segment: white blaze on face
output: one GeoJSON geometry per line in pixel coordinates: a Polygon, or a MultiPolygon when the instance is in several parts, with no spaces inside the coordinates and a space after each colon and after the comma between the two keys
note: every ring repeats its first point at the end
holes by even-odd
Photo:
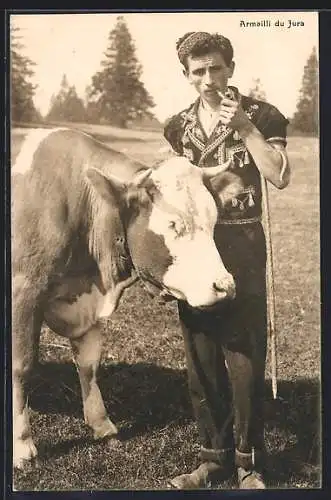
{"type": "Polygon", "coordinates": [[[12,174],[24,174],[29,171],[32,165],[34,155],[42,141],[55,132],[62,130],[69,130],[65,128],[60,128],[48,129],[40,128],[38,129],[33,129],[28,132],[25,137],[23,144],[19,153],[17,156],[15,163],[12,167],[12,174]]]}
{"type": "Polygon", "coordinates": [[[224,298],[229,294],[233,294],[234,286],[233,278],[225,268],[214,242],[214,229],[217,218],[217,209],[214,200],[202,181],[201,171],[186,159],[181,157],[168,159],[152,174],[152,178],[161,194],[161,199],[154,204],[150,217],[149,229],[155,233],[163,236],[173,261],[164,276],[163,283],[173,294],[177,298],[185,300],[194,307],[199,307],[211,305],[224,298]]]}

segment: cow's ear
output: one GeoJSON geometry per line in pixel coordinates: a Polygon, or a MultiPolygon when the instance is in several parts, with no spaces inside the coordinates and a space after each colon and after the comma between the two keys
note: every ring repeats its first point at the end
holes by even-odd
{"type": "Polygon", "coordinates": [[[218,200],[222,207],[226,207],[232,200],[235,197],[242,193],[244,189],[244,185],[240,177],[235,174],[231,172],[223,172],[210,179],[210,183],[211,189],[214,195],[218,200]]]}
{"type": "Polygon", "coordinates": [[[126,194],[127,203],[132,206],[137,205],[137,204],[141,206],[149,203],[154,200],[154,196],[156,191],[156,187],[153,181],[150,176],[153,171],[151,168],[149,168],[138,173],[130,183],[127,195],[126,194]]]}
{"type": "Polygon", "coordinates": [[[120,203],[123,199],[124,192],[126,191],[127,187],[125,183],[116,177],[112,175],[106,175],[102,172],[94,167],[90,167],[85,174],[94,188],[103,199],[109,203],[120,203]]]}

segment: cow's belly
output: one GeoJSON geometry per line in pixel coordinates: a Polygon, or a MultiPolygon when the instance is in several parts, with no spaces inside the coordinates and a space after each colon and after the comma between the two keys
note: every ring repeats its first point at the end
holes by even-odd
{"type": "Polygon", "coordinates": [[[44,311],[44,319],[48,326],[56,333],[69,338],[73,338],[81,336],[93,326],[100,318],[110,316],[114,310],[116,302],[111,291],[103,295],[96,284],[92,283],[82,291],[81,280],[77,279],[70,279],[62,283],[53,289],[44,311]]]}

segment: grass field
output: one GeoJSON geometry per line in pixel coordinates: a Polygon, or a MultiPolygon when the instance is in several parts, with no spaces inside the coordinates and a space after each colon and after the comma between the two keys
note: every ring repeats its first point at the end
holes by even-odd
{"type": "MultiPolygon", "coordinates": [[[[67,341],[44,329],[41,341],[40,364],[34,377],[30,400],[32,431],[39,453],[38,459],[23,471],[15,473],[15,490],[54,490],[163,489],[169,477],[192,469],[197,463],[197,434],[188,396],[183,346],[174,303],[162,305],[148,297],[139,283],[126,292],[116,313],[104,323],[104,350],[99,379],[106,406],[112,419],[120,429],[119,439],[93,443],[90,431],[84,426],[79,383],[67,341]]],[[[321,481],[320,452],[320,361],[319,182],[318,139],[293,137],[289,139],[288,150],[293,172],[291,185],[283,191],[270,190],[270,196],[275,267],[276,317],[278,340],[279,401],[272,401],[268,367],[266,391],[266,442],[270,455],[268,488],[319,488],[321,481]]],[[[87,126],[86,131],[94,133],[117,148],[150,164],[161,155],[157,151],[163,144],[160,134],[125,131],[87,126]]],[[[220,486],[227,489],[236,488],[234,481],[229,481],[220,486]]],[[[14,134],[13,150],[21,133],[17,129],[14,134]]]]}

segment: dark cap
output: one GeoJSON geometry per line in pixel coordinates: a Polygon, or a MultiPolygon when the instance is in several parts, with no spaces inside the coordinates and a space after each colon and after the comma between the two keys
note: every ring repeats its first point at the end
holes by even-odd
{"type": "Polygon", "coordinates": [[[213,51],[221,53],[227,65],[231,63],[233,56],[233,48],[229,39],[218,33],[198,32],[191,32],[187,33],[177,41],[176,46],[178,57],[181,63],[185,66],[189,55],[194,56],[202,55],[213,51]]]}

